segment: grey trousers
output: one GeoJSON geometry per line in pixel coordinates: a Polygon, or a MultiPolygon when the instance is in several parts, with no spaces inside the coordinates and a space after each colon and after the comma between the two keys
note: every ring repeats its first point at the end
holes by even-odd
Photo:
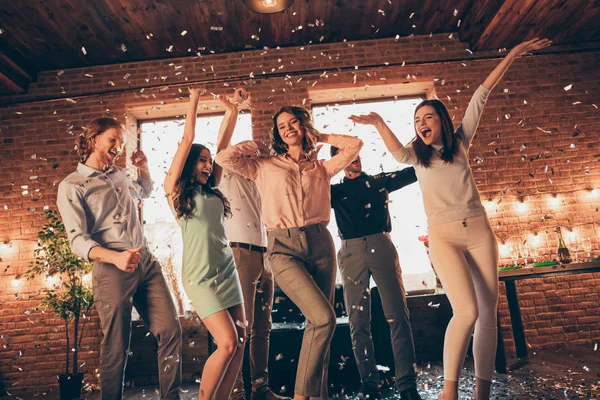
{"type": "Polygon", "coordinates": [[[158,342],[158,368],[161,399],[180,399],[179,390],[181,382],[181,329],[178,316],[170,293],[162,273],[160,265],[148,250],[144,248],[139,266],[133,273],[124,272],[113,265],[95,261],[93,267],[93,294],[97,311],[98,311],[104,336],[101,346],[100,363],[101,396],[103,400],[123,399],[124,375],[130,346],[132,305],[134,306],[158,342]]]}
{"type": "Polygon", "coordinates": [[[335,330],[336,319],[333,302],[335,279],[335,253],[333,241],[326,227],[320,223],[303,227],[268,231],[268,258],[274,272],[277,284],[302,312],[306,319],[306,325],[298,361],[295,389],[296,394],[318,399],[327,399],[329,354],[329,346],[335,330]]]}
{"type": "MultiPolygon", "coordinates": [[[[265,259],[265,253],[234,247],[232,249],[243,293],[245,313],[248,324],[250,372],[253,392],[258,391],[264,387],[268,386],[268,364],[270,335],[272,323],[271,312],[273,304],[274,286],[273,273],[269,264],[265,259]]],[[[245,391],[241,370],[232,393],[233,398],[240,396],[245,391]]]]}
{"type": "Polygon", "coordinates": [[[395,364],[395,382],[398,389],[403,390],[416,386],[416,376],[414,368],[415,354],[413,338],[397,252],[388,233],[381,233],[343,241],[338,254],[339,269],[342,275],[344,288],[344,297],[348,314],[354,353],[361,379],[363,384],[378,384],[379,380],[370,328],[371,315],[370,310],[371,302],[369,286],[370,277],[372,276],[379,290],[385,317],[390,325],[392,346],[395,364]]]}

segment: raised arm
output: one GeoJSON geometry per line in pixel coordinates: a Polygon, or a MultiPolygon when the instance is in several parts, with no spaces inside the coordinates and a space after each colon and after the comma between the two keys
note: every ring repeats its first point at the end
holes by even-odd
{"type": "Polygon", "coordinates": [[[318,141],[322,143],[327,143],[339,149],[337,154],[323,164],[331,178],[355,160],[359,153],[363,145],[362,140],[356,137],[338,134],[318,134],[318,141]]]}
{"type": "Polygon", "coordinates": [[[261,151],[261,144],[257,141],[245,141],[236,145],[230,146],[218,153],[215,158],[215,163],[228,170],[239,174],[253,180],[257,177],[260,164],[258,155],[261,151]]]}
{"type": "Polygon", "coordinates": [[[165,178],[163,187],[170,205],[172,203],[172,194],[178,180],[182,173],[185,162],[190,151],[195,137],[195,130],[197,110],[200,96],[204,91],[198,88],[188,88],[190,95],[190,102],[189,102],[184,130],[184,135],[179,145],[167,174],[165,178]]]}
{"type": "MultiPolygon", "coordinates": [[[[243,101],[247,100],[248,96],[244,88],[240,88],[235,90],[233,98],[229,98],[224,95],[219,95],[219,100],[226,110],[225,114],[220,126],[217,141],[217,154],[229,146],[236,125],[239,112],[238,111],[238,105],[243,101]]],[[[213,166],[213,172],[218,187],[222,176],[222,168],[219,164],[215,163],[213,166]]]]}
{"type": "Polygon", "coordinates": [[[488,76],[480,87],[476,90],[471,99],[467,108],[460,127],[463,142],[467,149],[468,149],[475,134],[483,111],[484,106],[491,90],[496,86],[515,59],[528,52],[541,49],[550,46],[551,41],[544,39],[537,39],[537,38],[520,44],[512,49],[508,54],[488,76]]]}
{"type": "Polygon", "coordinates": [[[413,149],[404,146],[388,126],[380,115],[372,111],[371,113],[357,116],[356,115],[352,115],[348,118],[355,123],[366,125],[372,125],[376,128],[384,142],[385,146],[398,162],[408,164],[416,164],[416,158],[413,149]]]}
{"type": "Polygon", "coordinates": [[[404,147],[399,140],[388,126],[380,115],[374,112],[370,112],[369,114],[365,114],[357,116],[356,115],[352,115],[348,118],[355,123],[366,125],[372,125],[376,128],[383,140],[385,145],[390,152],[394,152],[399,150],[404,147]]]}
{"type": "Polygon", "coordinates": [[[483,83],[484,88],[491,90],[497,85],[504,75],[507,70],[514,61],[522,55],[529,52],[542,49],[550,46],[553,43],[547,39],[534,38],[533,39],[522,43],[513,48],[507,55],[489,75],[483,83]]]}
{"type": "Polygon", "coordinates": [[[151,194],[153,187],[153,182],[149,171],[147,158],[143,151],[138,150],[132,153],[131,159],[132,165],[138,169],[138,177],[132,186],[135,190],[134,191],[136,196],[142,199],[148,198],[151,194]]]}

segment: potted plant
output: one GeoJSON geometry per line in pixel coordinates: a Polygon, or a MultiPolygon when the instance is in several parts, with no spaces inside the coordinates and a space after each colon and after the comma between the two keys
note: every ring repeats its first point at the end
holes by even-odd
{"type": "Polygon", "coordinates": [[[38,233],[38,246],[35,251],[35,261],[31,262],[29,268],[24,276],[29,280],[39,277],[46,278],[56,276],[61,280],[53,284],[52,288],[46,288],[41,291],[42,296],[41,307],[53,312],[65,322],[66,346],[65,350],[66,362],[64,373],[59,375],[60,396],[61,400],[77,399],[81,397],[83,374],[78,372],[78,355],[87,319],[86,315],[94,303],[92,293],[83,283],[83,276],[91,272],[91,263],[80,258],[72,252],[69,240],[63,223],[57,211],[53,210],[47,210],[44,215],[47,222],[38,233]],[[73,327],[71,336],[69,326],[73,327]]]}

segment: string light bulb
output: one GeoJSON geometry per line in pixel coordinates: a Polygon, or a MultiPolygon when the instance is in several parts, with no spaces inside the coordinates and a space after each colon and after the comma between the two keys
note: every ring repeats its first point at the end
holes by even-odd
{"type": "Polygon", "coordinates": [[[261,14],[272,14],[281,12],[289,8],[293,4],[295,0],[242,0],[243,3],[250,11],[261,14]]]}
{"type": "Polygon", "coordinates": [[[496,203],[491,199],[493,198],[488,198],[488,199],[484,206],[487,211],[493,211],[495,207],[496,203]]]}
{"type": "Polygon", "coordinates": [[[527,211],[527,205],[524,200],[524,197],[519,197],[518,200],[517,206],[517,210],[520,212],[524,212],[527,211]]]}

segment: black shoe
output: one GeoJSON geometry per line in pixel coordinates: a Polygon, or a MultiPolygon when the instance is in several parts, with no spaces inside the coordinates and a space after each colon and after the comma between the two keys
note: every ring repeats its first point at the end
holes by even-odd
{"type": "Polygon", "coordinates": [[[379,390],[377,386],[373,384],[364,384],[358,394],[358,399],[364,400],[368,400],[379,399],[379,394],[380,396],[379,390]]]}
{"type": "Polygon", "coordinates": [[[417,390],[416,387],[411,387],[413,388],[406,389],[400,392],[401,400],[422,400],[422,399],[417,390]]]}

